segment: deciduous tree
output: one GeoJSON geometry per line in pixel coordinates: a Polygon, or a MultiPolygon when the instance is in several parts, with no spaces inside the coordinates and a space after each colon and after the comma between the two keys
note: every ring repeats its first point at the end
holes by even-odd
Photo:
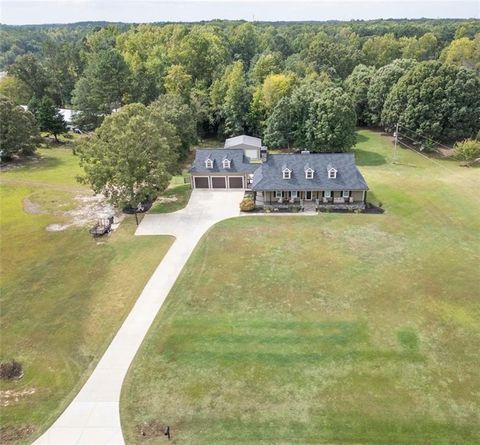
{"type": "Polygon", "coordinates": [[[38,129],[33,114],[19,106],[15,104],[10,100],[4,97],[0,96],[0,160],[10,160],[15,154],[32,154],[35,150],[39,135],[38,129]]]}
{"type": "Polygon", "coordinates": [[[315,97],[310,107],[309,116],[305,124],[305,130],[307,142],[306,148],[313,152],[340,152],[349,151],[355,143],[356,138],[355,133],[356,117],[354,105],[353,101],[349,94],[339,87],[330,86],[315,97]]]}
{"type": "Polygon", "coordinates": [[[232,136],[244,132],[249,102],[249,92],[247,87],[242,61],[238,61],[227,67],[224,75],[221,79],[217,79],[212,86],[211,96],[212,104],[217,110],[218,115],[223,125],[223,133],[227,136],[232,136]]]}
{"type": "Polygon", "coordinates": [[[164,79],[164,87],[167,94],[171,94],[181,96],[186,102],[190,101],[190,95],[193,83],[191,75],[187,73],[186,69],[181,65],[172,65],[168,70],[166,75],[164,79]]]}
{"type": "Polygon", "coordinates": [[[377,67],[381,67],[390,63],[394,60],[401,57],[402,43],[397,39],[396,39],[393,33],[388,33],[381,36],[375,36],[366,40],[362,48],[368,64],[373,65],[377,67]]]}
{"type": "Polygon", "coordinates": [[[373,74],[368,91],[367,97],[368,101],[369,121],[374,125],[381,125],[381,116],[385,101],[390,91],[400,78],[402,76],[411,68],[415,65],[415,61],[411,59],[397,59],[392,63],[380,68],[373,74]]]}
{"type": "Polygon", "coordinates": [[[148,108],[153,111],[174,127],[179,140],[179,146],[175,149],[179,152],[179,157],[183,159],[187,156],[191,146],[197,142],[197,117],[194,109],[191,105],[186,103],[180,95],[166,94],[158,97],[148,108]]]}
{"type": "Polygon", "coordinates": [[[0,94],[8,98],[18,105],[24,104],[28,103],[32,96],[32,92],[30,88],[21,80],[11,75],[8,75],[0,79],[0,94]]]}
{"type": "Polygon", "coordinates": [[[474,40],[466,37],[454,40],[442,51],[440,58],[444,63],[452,63],[475,71],[480,74],[480,33],[475,36],[474,40]]]}
{"type": "Polygon", "coordinates": [[[172,173],[175,169],[178,155],[175,149],[179,143],[174,127],[164,119],[163,115],[152,108],[148,108],[141,104],[131,104],[125,106],[118,112],[107,117],[93,136],[80,142],[77,151],[80,157],[80,163],[86,174],[78,180],[90,185],[95,193],[103,193],[113,205],[120,207],[128,206],[135,208],[141,203],[154,198],[168,186],[172,173]]]}
{"type": "Polygon", "coordinates": [[[346,89],[353,99],[358,122],[359,125],[366,125],[370,123],[370,114],[368,108],[368,101],[367,96],[371,80],[375,72],[375,68],[361,64],[356,66],[351,75],[346,79],[345,84],[346,89]]]}
{"type": "Polygon", "coordinates": [[[412,68],[398,81],[389,94],[386,100],[382,115],[383,122],[391,128],[398,122],[410,130],[414,131],[433,139],[450,141],[474,136],[480,128],[480,78],[473,72],[464,68],[435,61],[421,63],[412,68]]]}

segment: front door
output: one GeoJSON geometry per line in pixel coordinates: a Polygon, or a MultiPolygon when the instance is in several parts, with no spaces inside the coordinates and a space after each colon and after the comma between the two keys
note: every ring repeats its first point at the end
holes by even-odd
{"type": "Polygon", "coordinates": [[[306,191],[305,194],[305,199],[311,201],[312,199],[312,192],[310,191],[306,191]]]}

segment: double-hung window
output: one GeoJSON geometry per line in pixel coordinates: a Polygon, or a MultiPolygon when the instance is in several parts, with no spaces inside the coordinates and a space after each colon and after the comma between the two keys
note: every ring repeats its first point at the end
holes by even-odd
{"type": "Polygon", "coordinates": [[[275,191],[275,198],[281,198],[282,196],[282,191],[275,191]]]}
{"type": "Polygon", "coordinates": [[[324,197],[327,198],[331,198],[331,191],[325,191],[324,193],[324,197]]]}
{"type": "Polygon", "coordinates": [[[342,197],[345,198],[349,198],[350,194],[350,192],[348,191],[342,191],[342,197]]]}

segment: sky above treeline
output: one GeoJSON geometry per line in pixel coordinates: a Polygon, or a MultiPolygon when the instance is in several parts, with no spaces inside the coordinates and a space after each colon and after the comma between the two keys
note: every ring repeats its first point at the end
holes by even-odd
{"type": "Polygon", "coordinates": [[[267,21],[312,21],[393,18],[480,18],[480,0],[296,0],[180,0],[176,1],[154,0],[0,0],[0,24],[25,24],[70,23],[83,21],[148,22],[181,21],[191,22],[216,19],[267,21]]]}

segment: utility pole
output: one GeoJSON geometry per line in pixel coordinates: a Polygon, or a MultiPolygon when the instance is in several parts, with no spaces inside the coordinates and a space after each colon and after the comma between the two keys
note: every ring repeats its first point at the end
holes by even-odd
{"type": "Polygon", "coordinates": [[[394,134],[394,150],[392,163],[395,163],[397,158],[397,145],[399,130],[399,124],[397,121],[396,128],[394,134]]]}

